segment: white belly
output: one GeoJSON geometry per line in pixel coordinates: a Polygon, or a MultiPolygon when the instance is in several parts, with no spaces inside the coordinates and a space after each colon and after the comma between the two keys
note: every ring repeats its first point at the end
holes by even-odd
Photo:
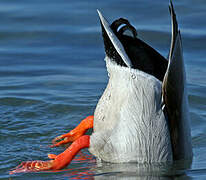
{"type": "Polygon", "coordinates": [[[121,67],[116,65],[109,61],[107,61],[107,67],[110,77],[107,87],[97,105],[94,116],[94,132],[91,136],[90,147],[90,152],[100,159],[105,161],[118,163],[121,162],[128,162],[133,161],[142,163],[143,162],[160,162],[173,161],[169,130],[165,116],[161,108],[161,87],[162,85],[160,81],[153,77],[137,70],[121,67]]]}

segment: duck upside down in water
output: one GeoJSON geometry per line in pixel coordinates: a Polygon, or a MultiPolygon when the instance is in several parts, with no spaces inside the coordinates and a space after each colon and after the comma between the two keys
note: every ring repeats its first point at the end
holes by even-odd
{"type": "Polygon", "coordinates": [[[102,32],[106,55],[106,63],[109,79],[107,86],[97,105],[94,115],[90,116],[85,119],[74,129],[69,132],[54,139],[52,148],[66,143],[73,142],[64,152],[58,155],[50,154],[47,156],[52,160],[44,161],[37,161],[23,162],[10,173],[41,171],[46,170],[57,170],[63,168],[69,164],[81,148],[88,148],[91,153],[99,159],[103,161],[115,163],[130,162],[146,163],[155,162],[171,162],[182,159],[187,160],[192,159],[192,151],[190,129],[190,124],[188,110],[188,103],[185,72],[182,51],[181,37],[172,3],[171,1],[169,8],[172,21],[172,36],[168,61],[151,47],[137,37],[136,29],[130,24],[128,20],[121,18],[115,21],[110,25],[100,12],[98,11],[102,28],[102,32]],[[85,135],[85,131],[93,127],[93,132],[91,136],[85,135]]]}

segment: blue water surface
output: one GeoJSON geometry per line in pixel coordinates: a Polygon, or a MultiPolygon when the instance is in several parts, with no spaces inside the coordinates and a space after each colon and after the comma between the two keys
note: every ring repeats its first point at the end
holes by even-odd
{"type": "Polygon", "coordinates": [[[147,0],[107,0],[103,1],[97,0],[11,0],[0,0],[0,7],[0,128],[0,179],[133,179],[206,179],[206,77],[206,62],[205,58],[206,40],[206,0],[190,0],[174,1],[177,16],[182,35],[188,85],[191,121],[192,127],[192,138],[194,157],[191,168],[184,170],[180,164],[167,167],[160,165],[152,167],[146,165],[122,164],[115,165],[110,163],[102,164],[97,163],[94,158],[87,150],[83,150],[65,170],[56,172],[45,172],[9,175],[9,171],[23,161],[34,160],[47,160],[47,153],[53,153],[57,154],[63,152],[66,147],[53,148],[49,147],[53,138],[74,128],[84,117],[93,114],[96,104],[107,83],[107,73],[104,60],[104,50],[99,20],[96,9],[100,9],[110,22],[119,17],[126,17],[138,30],[138,36],[156,49],[166,57],[169,51],[171,32],[170,18],[168,8],[169,2],[164,0],[151,1],[147,0]]]}

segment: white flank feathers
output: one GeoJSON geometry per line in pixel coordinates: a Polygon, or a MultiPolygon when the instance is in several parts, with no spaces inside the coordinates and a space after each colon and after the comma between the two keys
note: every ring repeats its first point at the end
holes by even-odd
{"type": "Polygon", "coordinates": [[[91,136],[90,147],[89,151],[97,157],[105,161],[118,163],[121,162],[137,162],[141,163],[146,162],[160,162],[173,161],[169,131],[164,114],[161,107],[161,92],[162,84],[159,80],[152,76],[138,70],[128,68],[119,66],[114,63],[108,58],[106,58],[107,68],[110,78],[107,86],[96,108],[94,116],[94,131],[91,136]]]}

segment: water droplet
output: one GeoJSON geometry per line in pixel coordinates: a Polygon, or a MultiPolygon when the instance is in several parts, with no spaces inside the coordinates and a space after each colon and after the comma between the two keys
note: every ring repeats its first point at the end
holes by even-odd
{"type": "Polygon", "coordinates": [[[109,94],[106,96],[106,100],[109,101],[111,97],[111,94],[109,94]]]}
{"type": "Polygon", "coordinates": [[[133,74],[131,75],[132,79],[135,79],[137,77],[133,74]]]}

